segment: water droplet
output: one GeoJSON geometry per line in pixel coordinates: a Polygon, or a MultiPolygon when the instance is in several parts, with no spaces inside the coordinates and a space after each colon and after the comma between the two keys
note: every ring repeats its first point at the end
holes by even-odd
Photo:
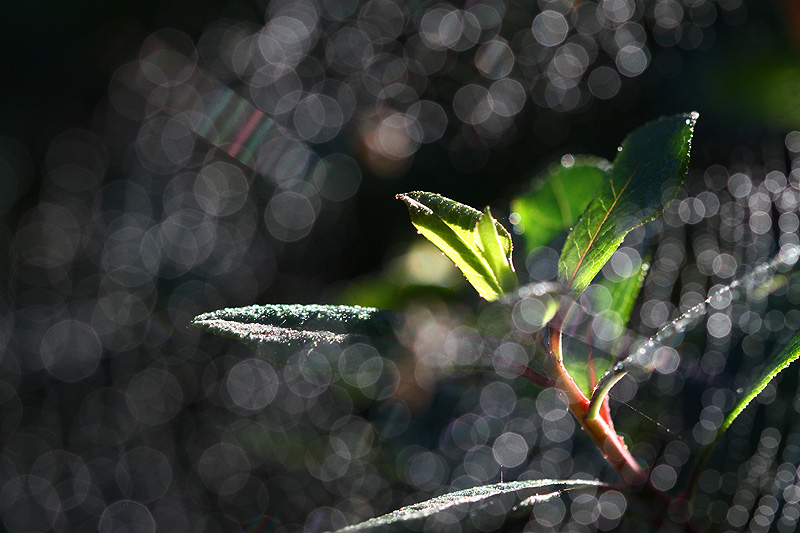
{"type": "Polygon", "coordinates": [[[740,387],[736,391],[737,394],[742,394],[744,391],[744,389],[740,387]]]}

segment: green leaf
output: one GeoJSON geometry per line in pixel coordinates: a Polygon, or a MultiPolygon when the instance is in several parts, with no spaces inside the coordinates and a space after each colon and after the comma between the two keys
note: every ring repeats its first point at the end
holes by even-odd
{"type": "Polygon", "coordinates": [[[674,198],[688,168],[691,140],[698,113],[692,113],[663,118],[646,124],[633,131],[623,143],[612,168],[597,194],[579,218],[564,244],[559,263],[559,280],[573,299],[580,295],[618,247],[628,232],[644,223],[655,219],[674,198]]]}
{"type": "Polygon", "coordinates": [[[599,284],[604,287],[609,291],[611,299],[611,304],[610,309],[615,312],[609,317],[622,329],[627,327],[634,307],[649,268],[649,264],[646,260],[628,276],[614,280],[606,278],[599,284]]]}
{"type": "Polygon", "coordinates": [[[717,440],[730,427],[733,422],[752,400],[756,398],[777,375],[794,361],[800,357],[800,333],[798,333],[786,347],[775,356],[765,363],[754,373],[755,379],[747,386],[742,389],[738,400],[734,408],[726,417],[718,431],[717,440]]]}
{"type": "Polygon", "coordinates": [[[594,339],[596,335],[584,335],[580,342],[573,342],[569,337],[565,337],[564,363],[569,373],[584,392],[590,394],[597,381],[617,360],[624,345],[632,343],[635,337],[628,332],[628,323],[649,267],[645,261],[628,276],[614,279],[604,278],[597,284],[598,290],[592,292],[592,308],[600,313],[593,319],[592,327],[599,327],[606,331],[605,338],[613,338],[607,332],[614,332],[615,340],[603,343],[602,349],[596,349],[598,341],[594,341],[592,347],[587,346],[588,338],[594,339]],[[590,353],[594,371],[594,380],[592,376],[592,370],[587,362],[590,353]]]}
{"type": "Polygon", "coordinates": [[[515,225],[516,231],[522,234],[528,251],[547,245],[557,236],[570,230],[599,188],[611,166],[607,160],[591,156],[564,157],[560,163],[554,164],[532,181],[533,190],[529,193],[515,198],[511,204],[512,211],[517,214],[515,225]]]}
{"type": "Polygon", "coordinates": [[[504,247],[506,243],[504,239],[508,237],[507,231],[502,239],[498,231],[498,227],[504,229],[492,216],[488,205],[477,223],[477,229],[479,236],[479,246],[492,271],[496,277],[503,292],[507,292],[517,287],[517,279],[513,268],[510,244],[507,252],[504,247]]]}
{"type": "Polygon", "coordinates": [[[756,377],[745,387],[737,391],[739,398],[731,412],[725,417],[712,442],[706,446],[699,456],[693,469],[688,489],[690,493],[694,490],[699,474],[716,445],[735,420],[744,410],[766,387],[779,373],[800,357],[800,333],[799,331],[788,345],[762,365],[759,369],[751,374],[756,377]]]}
{"type": "Polygon", "coordinates": [[[490,301],[497,300],[504,293],[516,290],[518,283],[512,264],[512,252],[513,248],[510,236],[505,228],[493,218],[488,210],[484,213],[439,195],[425,192],[411,192],[406,194],[397,195],[397,198],[405,202],[409,210],[412,222],[418,231],[442,251],[454,263],[483,298],[490,301]]]}
{"type": "Polygon", "coordinates": [[[353,344],[359,342],[378,344],[394,341],[394,314],[379,309],[356,306],[316,305],[288,305],[279,304],[225,309],[199,315],[189,324],[212,333],[236,339],[254,349],[261,351],[266,348],[275,352],[302,347],[310,344],[353,344]]]}
{"type": "Polygon", "coordinates": [[[419,530],[426,524],[427,520],[436,515],[451,514],[441,524],[452,526],[454,521],[470,523],[469,529],[475,529],[476,525],[495,525],[482,530],[494,530],[503,523],[497,523],[497,517],[505,517],[523,508],[558,497],[565,491],[587,489],[594,490],[599,487],[608,487],[604,483],[591,480],[544,480],[517,481],[477,487],[446,494],[427,501],[405,507],[383,516],[371,519],[365,522],[338,530],[340,533],[357,532],[387,532],[419,530]]]}

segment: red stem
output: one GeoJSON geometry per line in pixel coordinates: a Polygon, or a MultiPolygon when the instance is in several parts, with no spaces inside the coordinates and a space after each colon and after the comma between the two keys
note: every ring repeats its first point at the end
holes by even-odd
{"type": "Polygon", "coordinates": [[[627,483],[638,484],[644,481],[646,474],[632,456],[620,436],[616,434],[614,427],[601,416],[594,418],[587,418],[588,409],[590,402],[575,382],[564,366],[562,356],[561,335],[564,319],[567,309],[563,305],[550,324],[550,356],[545,359],[545,369],[550,378],[555,382],[555,387],[563,392],[567,397],[570,410],[598,447],[605,458],[615,469],[627,483]]]}

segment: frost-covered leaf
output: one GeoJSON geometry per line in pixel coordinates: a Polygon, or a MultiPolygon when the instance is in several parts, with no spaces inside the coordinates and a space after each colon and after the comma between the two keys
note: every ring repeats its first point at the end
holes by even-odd
{"type": "Polygon", "coordinates": [[[223,309],[199,315],[193,319],[191,325],[216,334],[236,339],[254,349],[269,347],[273,349],[284,348],[295,348],[309,344],[350,344],[358,342],[379,344],[394,340],[393,325],[395,318],[393,313],[377,309],[357,306],[274,304],[223,309]]]}
{"type": "Polygon", "coordinates": [[[522,233],[528,251],[547,245],[557,236],[570,230],[598,190],[611,166],[607,160],[591,156],[564,157],[560,163],[552,165],[541,175],[534,178],[531,192],[519,196],[512,201],[511,208],[517,216],[515,223],[516,230],[522,233]]]}
{"type": "Polygon", "coordinates": [[[499,527],[505,517],[525,507],[533,506],[537,503],[558,497],[566,490],[595,490],[599,487],[608,487],[603,482],[589,480],[544,480],[517,481],[477,487],[446,494],[427,501],[405,507],[388,514],[339,530],[340,533],[355,532],[384,532],[438,530],[446,524],[451,525],[455,522],[462,522],[461,530],[490,530],[499,527]]]}
{"type": "Polygon", "coordinates": [[[504,293],[515,290],[518,286],[517,277],[513,270],[512,257],[513,248],[510,236],[505,228],[491,216],[490,212],[483,213],[465,205],[436,194],[420,191],[397,195],[408,207],[412,222],[419,232],[440,249],[454,263],[483,298],[490,301],[497,300],[504,293]],[[485,218],[485,224],[479,224],[485,218]]]}
{"type": "Polygon", "coordinates": [[[692,134],[698,114],[692,113],[663,118],[646,124],[633,131],[623,142],[612,168],[597,194],[579,218],[564,245],[559,262],[559,281],[573,299],[577,299],[619,246],[628,232],[644,223],[655,219],[674,198],[688,168],[692,134]]]}

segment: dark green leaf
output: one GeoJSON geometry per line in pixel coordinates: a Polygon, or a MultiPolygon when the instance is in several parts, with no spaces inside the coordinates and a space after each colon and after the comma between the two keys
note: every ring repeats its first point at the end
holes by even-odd
{"type": "Polygon", "coordinates": [[[517,197],[512,201],[511,208],[518,216],[515,226],[525,240],[527,251],[549,244],[555,237],[570,230],[599,188],[611,166],[607,160],[590,156],[578,156],[572,159],[567,158],[549,167],[543,174],[536,177],[532,183],[534,188],[530,193],[517,197]]]}
{"type": "Polygon", "coordinates": [[[524,507],[558,497],[565,491],[570,490],[588,489],[593,490],[607,485],[598,481],[586,480],[546,480],[517,481],[477,487],[443,495],[424,502],[408,506],[383,516],[339,530],[339,532],[389,532],[415,530],[420,530],[429,517],[447,513],[451,515],[444,523],[451,524],[455,521],[463,521],[470,530],[475,529],[475,524],[480,525],[483,516],[489,524],[494,524],[493,530],[502,523],[496,525],[496,518],[506,516],[524,507]]]}
{"type": "Polygon", "coordinates": [[[288,305],[278,304],[224,309],[200,315],[193,319],[191,325],[216,334],[236,339],[254,349],[267,347],[276,350],[293,349],[310,344],[350,344],[362,341],[373,344],[393,341],[393,313],[373,308],[353,306],[315,305],[288,305]]]}
{"type": "Polygon", "coordinates": [[[695,123],[698,117],[697,112],[663,118],[638,128],[626,138],[607,178],[594,198],[579,218],[564,244],[559,263],[559,280],[572,298],[577,298],[589,284],[618,247],[628,232],[644,223],[655,219],[674,198],[688,168],[691,140],[695,123]]]}
{"type": "Polygon", "coordinates": [[[405,202],[409,210],[412,222],[419,232],[446,254],[456,265],[481,296],[490,301],[496,300],[504,293],[517,289],[517,279],[512,266],[512,242],[507,230],[487,213],[483,214],[472,208],[436,194],[424,192],[412,192],[396,196],[405,202]],[[481,234],[479,223],[484,216],[494,225],[494,233],[484,225],[485,243],[481,234]]]}

